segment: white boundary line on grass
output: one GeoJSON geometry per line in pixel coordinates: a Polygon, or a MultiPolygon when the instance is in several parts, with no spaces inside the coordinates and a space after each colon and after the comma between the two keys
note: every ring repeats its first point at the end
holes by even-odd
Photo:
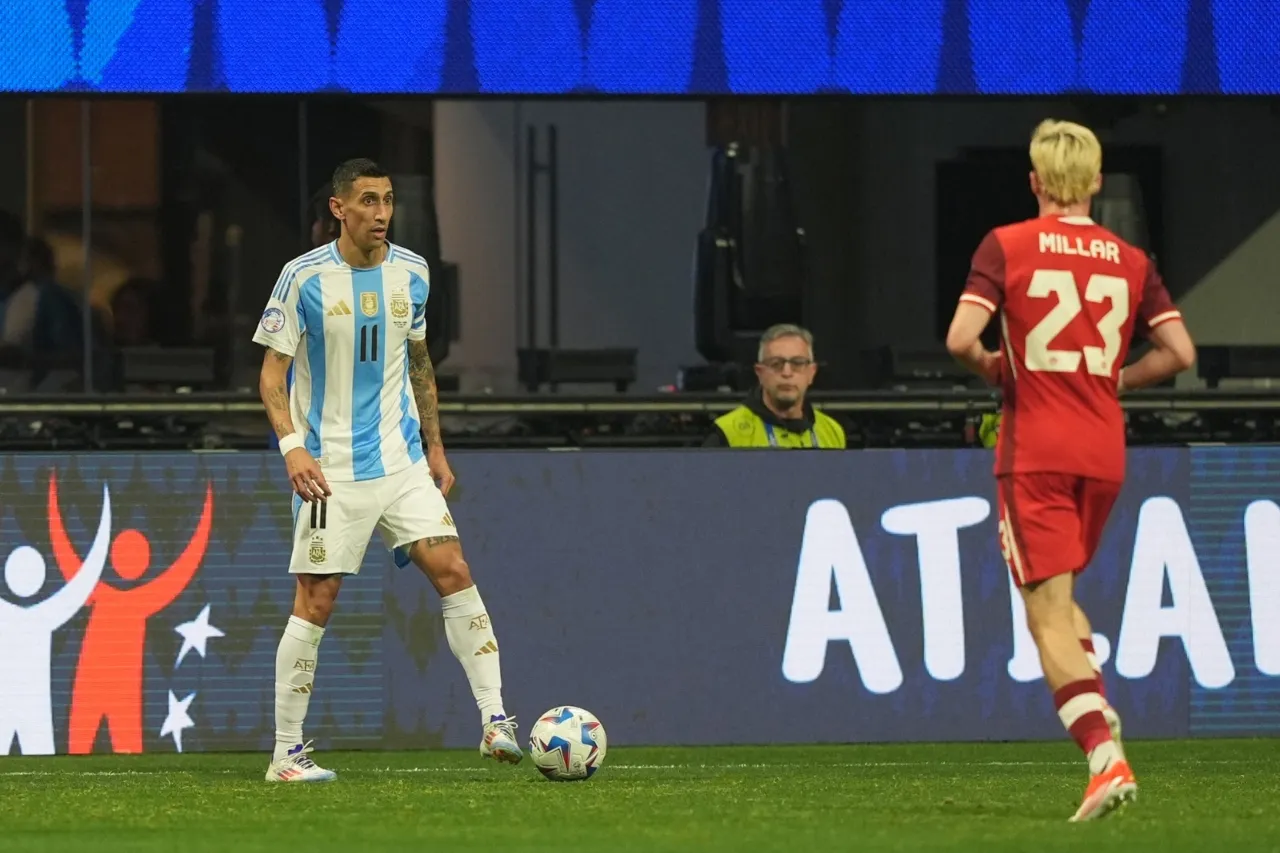
{"type": "MultiPolygon", "coordinates": [[[[1079,761],[989,761],[883,761],[820,763],[709,763],[687,764],[622,764],[606,765],[611,773],[638,771],[732,770],[762,770],[892,768],[1033,767],[1073,767],[1081,765],[1079,761]]],[[[221,768],[201,770],[176,767],[171,769],[123,770],[46,770],[0,771],[0,779],[8,777],[51,777],[56,776],[105,777],[156,776],[180,774],[203,775],[245,775],[247,770],[236,768],[221,768]]],[[[367,767],[341,772],[347,775],[365,776],[378,774],[409,775],[486,774],[485,767],[428,766],[424,767],[367,767]]],[[[1233,759],[1175,759],[1160,763],[1179,765],[1233,765],[1270,763],[1261,761],[1250,762],[1233,759]]]]}

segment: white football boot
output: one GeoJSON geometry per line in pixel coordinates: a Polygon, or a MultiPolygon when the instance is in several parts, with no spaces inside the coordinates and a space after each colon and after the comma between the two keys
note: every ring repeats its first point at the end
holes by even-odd
{"type": "Polygon", "coordinates": [[[517,764],[522,760],[523,754],[517,742],[515,733],[516,725],[514,716],[493,715],[489,722],[484,724],[484,734],[479,749],[482,757],[491,758],[502,763],[517,764]]]}
{"type": "Polygon", "coordinates": [[[315,764],[308,754],[312,752],[311,740],[304,744],[299,744],[291,749],[284,757],[272,760],[265,777],[267,782],[327,782],[336,780],[337,774],[333,771],[322,768],[315,764]]]}

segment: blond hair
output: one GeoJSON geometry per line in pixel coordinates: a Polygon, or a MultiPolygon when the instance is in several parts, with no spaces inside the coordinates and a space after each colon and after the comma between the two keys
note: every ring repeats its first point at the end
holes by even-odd
{"type": "Polygon", "coordinates": [[[766,346],[776,340],[789,337],[797,337],[803,340],[809,349],[811,359],[814,351],[812,334],[806,329],[797,325],[784,323],[772,326],[765,331],[760,340],[758,348],[758,361],[763,362],[766,346]]]}
{"type": "Polygon", "coordinates": [[[1070,205],[1086,201],[1093,195],[1102,166],[1102,148],[1095,134],[1088,128],[1076,123],[1050,119],[1042,122],[1034,131],[1030,146],[1031,163],[1046,195],[1056,203],[1070,205]]]}

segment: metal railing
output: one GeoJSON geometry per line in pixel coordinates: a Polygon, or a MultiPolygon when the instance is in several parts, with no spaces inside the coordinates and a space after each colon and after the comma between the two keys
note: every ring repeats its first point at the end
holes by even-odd
{"type": "MultiPolygon", "coordinates": [[[[638,415],[720,414],[740,405],[741,396],[730,394],[679,394],[639,396],[537,395],[518,396],[450,395],[440,401],[441,414],[493,417],[512,417],[557,415],[638,415]]],[[[0,396],[0,417],[19,415],[63,417],[110,415],[219,415],[260,413],[263,406],[256,395],[245,393],[202,393],[113,395],[103,394],[46,395],[32,394],[0,396]]],[[[813,395],[812,403],[830,413],[861,414],[932,414],[942,412],[987,412],[999,409],[998,396],[990,391],[957,391],[855,392],[831,392],[813,395]]],[[[1130,393],[1120,400],[1124,410],[1132,412],[1268,412],[1280,410],[1280,395],[1274,391],[1217,389],[1189,391],[1151,390],[1130,393]]]]}

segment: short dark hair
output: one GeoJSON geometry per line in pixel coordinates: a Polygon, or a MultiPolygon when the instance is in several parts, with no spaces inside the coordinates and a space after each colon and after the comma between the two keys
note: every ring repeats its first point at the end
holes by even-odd
{"type": "Polygon", "coordinates": [[[133,276],[118,285],[109,298],[109,303],[114,309],[118,301],[130,295],[136,295],[145,303],[149,303],[158,295],[159,283],[152,279],[140,276],[133,276]]]}
{"type": "Polygon", "coordinates": [[[41,275],[52,275],[55,271],[55,252],[47,241],[38,237],[32,237],[27,240],[24,249],[24,261],[26,274],[30,276],[41,275]]]}
{"type": "Polygon", "coordinates": [[[336,168],[333,174],[332,181],[333,196],[343,198],[350,192],[355,181],[361,178],[388,178],[389,174],[375,162],[366,158],[356,158],[345,161],[336,168]]]}

